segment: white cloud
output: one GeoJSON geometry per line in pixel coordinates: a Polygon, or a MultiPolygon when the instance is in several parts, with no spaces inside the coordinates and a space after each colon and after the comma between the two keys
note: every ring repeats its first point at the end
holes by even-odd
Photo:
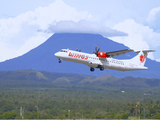
{"type": "Polygon", "coordinates": [[[160,17],[160,7],[155,8],[151,9],[148,15],[147,20],[147,24],[156,31],[160,32],[160,23],[159,25],[160,17]]]}
{"type": "Polygon", "coordinates": [[[13,58],[21,55],[27,52],[41,44],[55,32],[66,32],[64,31],[91,33],[101,34],[104,36],[112,36],[116,35],[117,36],[126,35],[125,33],[105,27],[92,23],[86,21],[90,21],[93,17],[92,15],[85,11],[79,12],[74,8],[69,6],[66,4],[61,0],[57,0],[45,7],[41,7],[41,6],[35,9],[35,11],[31,11],[24,13],[21,14],[16,17],[7,19],[0,19],[0,62],[4,61],[4,60],[13,58]],[[42,31],[47,31],[48,29],[52,30],[52,33],[44,32],[42,31]]]}
{"type": "Polygon", "coordinates": [[[157,62],[160,62],[160,59],[156,59],[157,62]]]}
{"type": "Polygon", "coordinates": [[[71,21],[61,21],[59,22],[55,25],[51,25],[48,30],[48,31],[54,33],[52,32],[57,33],[85,33],[100,34],[106,37],[117,36],[124,36],[128,35],[126,33],[111,29],[107,27],[94,23],[84,20],[81,20],[77,22],[71,21]]]}
{"type": "Polygon", "coordinates": [[[155,19],[156,21],[156,16],[158,12],[159,14],[160,10],[160,7],[156,8],[151,9],[151,10],[148,15],[147,20],[149,23],[154,21],[155,19]]]}
{"type": "MultiPolygon", "coordinates": [[[[147,48],[145,49],[160,47],[160,33],[153,31],[156,30],[153,28],[159,29],[160,27],[159,21],[160,15],[160,8],[155,8],[151,10],[148,16],[147,21],[149,27],[141,24],[135,23],[139,20],[142,23],[146,17],[148,10],[152,7],[151,5],[149,9],[147,4],[142,11],[140,7],[135,8],[133,4],[138,4],[135,2],[131,2],[133,3],[127,1],[121,2],[115,6],[114,1],[112,3],[108,2],[107,11],[105,9],[107,5],[102,6],[101,2],[93,1],[94,5],[92,8],[93,9],[92,13],[97,13],[93,16],[89,13],[85,11],[79,12],[73,7],[71,7],[64,3],[63,0],[56,0],[52,3],[45,7],[41,7],[41,6],[37,8],[33,11],[26,12],[19,15],[13,18],[5,19],[0,19],[0,62],[23,54],[36,47],[42,43],[53,34],[52,33],[44,32],[42,31],[47,31],[49,27],[50,32],[60,32],[64,31],[77,32],[94,33],[103,35],[105,37],[112,36],[116,35],[117,36],[127,35],[124,33],[126,33],[130,36],[124,37],[115,37],[111,39],[122,43],[128,46],[133,49],[140,49],[147,48]],[[104,24],[112,26],[119,21],[125,21],[115,25],[112,29],[103,26],[104,24]],[[99,21],[100,25],[86,21],[99,21]],[[98,5],[100,6],[95,9],[94,7],[98,5]],[[126,14],[121,14],[123,10],[126,14]],[[63,29],[61,28],[63,24],[63,29]],[[126,5],[128,6],[126,9],[126,5]],[[133,19],[126,19],[131,18],[133,19]]],[[[137,5],[140,6],[145,4],[141,4],[147,1],[141,1],[142,3],[137,5]]],[[[86,5],[87,10],[92,9],[86,5]]],[[[87,2],[85,0],[81,5],[87,2]]],[[[149,57],[153,59],[153,56],[149,57]]],[[[78,4],[79,8],[81,6],[78,4]]]]}
{"type": "MultiPolygon", "coordinates": [[[[147,26],[145,26],[141,24],[136,23],[133,19],[128,19],[123,22],[117,24],[112,28],[114,29],[128,33],[128,36],[124,37],[116,37],[110,38],[113,40],[117,42],[122,43],[132,49],[137,50],[146,49],[155,48],[159,46],[160,46],[160,42],[159,37],[160,39],[160,33],[157,33],[155,32],[147,26]]],[[[151,52],[148,57],[152,59],[154,59],[153,55],[151,52]]]]}
{"type": "Polygon", "coordinates": [[[8,59],[16,57],[23,54],[36,47],[42,43],[54,33],[43,33],[38,30],[46,31],[50,25],[54,22],[56,23],[62,20],[71,20],[76,22],[82,19],[84,19],[88,20],[92,18],[92,15],[84,11],[83,12],[79,12],[74,8],[67,5],[61,0],[56,0],[56,1],[49,5],[45,7],[39,7],[34,10],[36,11],[31,11],[24,13],[21,14],[16,17],[7,19],[0,19],[0,62],[5,60],[8,59]]]}

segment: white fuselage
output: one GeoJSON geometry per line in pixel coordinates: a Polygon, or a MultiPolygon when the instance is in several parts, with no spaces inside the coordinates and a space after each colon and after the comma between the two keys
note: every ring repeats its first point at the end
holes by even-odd
{"type": "Polygon", "coordinates": [[[90,67],[97,68],[98,68],[102,67],[106,69],[110,69],[122,71],[140,70],[144,70],[148,69],[147,67],[143,67],[138,65],[134,63],[134,64],[129,60],[121,60],[110,58],[102,57],[98,57],[94,54],[91,54],[80,52],[67,49],[63,49],[59,52],[55,53],[55,56],[60,59],[58,60],[63,60],[79,63],[84,64],[90,67]]]}

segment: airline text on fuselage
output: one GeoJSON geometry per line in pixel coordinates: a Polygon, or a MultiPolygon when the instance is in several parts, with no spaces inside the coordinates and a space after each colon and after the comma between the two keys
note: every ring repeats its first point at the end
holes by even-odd
{"type": "Polygon", "coordinates": [[[88,56],[86,56],[82,54],[72,53],[71,52],[67,55],[70,57],[78,58],[86,60],[88,59],[88,56]]]}

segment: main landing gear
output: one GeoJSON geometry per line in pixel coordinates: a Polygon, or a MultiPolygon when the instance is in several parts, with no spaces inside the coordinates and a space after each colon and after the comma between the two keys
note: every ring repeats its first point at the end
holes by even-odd
{"type": "MultiPolygon", "coordinates": [[[[105,68],[101,66],[97,67],[100,68],[101,71],[105,70],[103,69],[105,68]]],[[[92,67],[90,67],[90,71],[94,72],[92,71],[96,70],[92,67]]]]}
{"type": "Polygon", "coordinates": [[[98,68],[100,68],[101,71],[105,70],[103,69],[105,68],[101,65],[99,65],[98,68]]]}
{"type": "Polygon", "coordinates": [[[100,70],[103,71],[104,69],[104,67],[100,67],[100,70]]]}
{"type": "Polygon", "coordinates": [[[92,71],[96,70],[92,67],[90,67],[90,71],[94,72],[92,71]]]}

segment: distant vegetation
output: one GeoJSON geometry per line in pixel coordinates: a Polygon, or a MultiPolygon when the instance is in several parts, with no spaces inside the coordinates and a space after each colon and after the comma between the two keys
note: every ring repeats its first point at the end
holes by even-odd
{"type": "Polygon", "coordinates": [[[160,79],[152,78],[153,79],[143,78],[136,78],[128,76],[129,77],[121,78],[115,78],[115,77],[110,75],[106,75],[98,77],[96,77],[85,75],[76,74],[68,73],[52,73],[43,71],[27,70],[20,70],[18,71],[0,71],[0,86],[11,87],[51,87],[51,88],[56,85],[89,85],[94,86],[96,85],[105,87],[106,86],[119,86],[138,87],[160,87],[160,79]]]}
{"type": "Polygon", "coordinates": [[[140,100],[140,114],[142,119],[144,115],[144,107],[145,109],[145,118],[160,119],[160,94],[159,79],[134,78],[130,77],[122,78],[116,78],[108,75],[100,77],[95,77],[83,75],[71,74],[65,74],[42,72],[30,70],[26,70],[22,71],[18,71],[0,72],[0,118],[7,119],[21,118],[20,113],[20,107],[22,107],[22,115],[27,119],[31,119],[37,118],[37,110],[36,105],[38,108],[38,114],[39,118],[48,119],[57,118],[61,119],[61,118],[65,119],[70,118],[74,119],[87,118],[85,119],[91,118],[98,119],[102,118],[113,119],[126,119],[129,117],[136,117],[136,103],[140,100]],[[157,86],[154,82],[156,82],[157,86]]]}

